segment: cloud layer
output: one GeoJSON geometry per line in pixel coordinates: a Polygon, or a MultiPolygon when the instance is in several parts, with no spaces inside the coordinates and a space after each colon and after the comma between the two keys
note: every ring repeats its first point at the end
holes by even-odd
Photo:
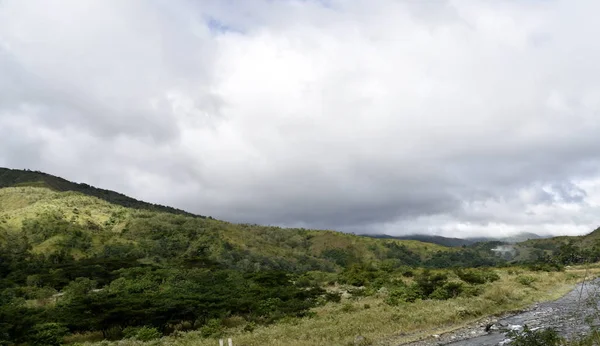
{"type": "Polygon", "coordinates": [[[229,221],[336,229],[351,232],[402,234],[416,232],[460,236],[530,231],[551,234],[582,234],[597,226],[600,213],[600,67],[599,24],[595,19],[600,3],[584,0],[575,5],[568,1],[383,1],[352,0],[204,1],[4,0],[0,2],[0,166],[37,169],[229,221]]]}

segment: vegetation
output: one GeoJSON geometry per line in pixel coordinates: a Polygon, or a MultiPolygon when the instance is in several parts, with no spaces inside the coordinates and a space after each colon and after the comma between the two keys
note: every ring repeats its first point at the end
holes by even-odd
{"type": "Polygon", "coordinates": [[[533,330],[525,326],[522,331],[511,331],[506,335],[512,340],[508,345],[515,346],[596,346],[600,341],[600,332],[595,328],[587,335],[576,337],[571,340],[561,337],[557,331],[551,328],[533,330]]]}
{"type": "MultiPolygon", "coordinates": [[[[247,324],[237,324],[225,319],[222,323],[230,326],[220,332],[219,336],[208,336],[200,331],[191,331],[185,334],[168,336],[155,341],[153,345],[162,345],[166,346],[183,345],[213,346],[218,344],[218,337],[232,337],[235,344],[253,346],[297,345],[301,346],[324,345],[353,345],[358,336],[362,336],[373,345],[396,345],[443,332],[472,323],[485,316],[510,311],[519,310],[533,303],[557,298],[571,289],[572,285],[583,277],[585,269],[573,268],[563,272],[529,272],[526,268],[494,269],[499,276],[499,280],[478,286],[481,290],[476,296],[462,295],[447,300],[429,299],[418,299],[412,302],[389,305],[386,299],[392,293],[391,284],[386,285],[384,289],[375,291],[342,285],[326,286],[327,291],[343,292],[343,296],[340,303],[330,302],[321,304],[311,309],[305,317],[283,319],[273,324],[254,324],[251,332],[246,329],[247,324]],[[514,279],[519,275],[531,275],[538,278],[534,287],[523,287],[514,279]]],[[[142,345],[132,340],[106,343],[105,346],[127,346],[142,345]]],[[[448,275],[448,281],[458,281],[452,270],[443,269],[437,272],[448,275]]],[[[412,279],[404,277],[399,272],[391,276],[405,280],[408,285],[412,279]]],[[[100,346],[96,343],[89,343],[85,346],[100,346]]]]}
{"type": "Polygon", "coordinates": [[[77,184],[49,174],[37,171],[9,169],[0,167],[0,188],[25,186],[40,187],[48,188],[59,192],[72,191],[102,199],[110,203],[131,208],[166,212],[193,216],[193,214],[174,208],[140,201],[116,192],[108,190],[96,188],[84,183],[77,184]]]}
{"type": "Polygon", "coordinates": [[[576,237],[569,237],[565,236],[545,239],[530,240],[517,245],[516,248],[520,254],[514,261],[526,262],[534,264],[543,264],[555,266],[573,265],[600,261],[600,228],[587,235],[576,237]]]}
{"type": "Polygon", "coordinates": [[[333,232],[229,223],[135,200],[117,193],[70,182],[37,172],[0,169],[0,341],[0,345],[27,343],[34,345],[56,345],[97,340],[121,340],[121,345],[140,343],[214,345],[215,339],[230,334],[245,345],[314,344],[347,344],[359,333],[363,344],[388,339],[400,330],[417,338],[421,330],[469,322],[486,315],[517,308],[562,293],[582,275],[578,269],[564,270],[564,265],[581,263],[580,256],[595,255],[595,247],[585,251],[575,243],[559,247],[557,257],[544,253],[526,266],[503,268],[507,262],[490,252],[491,244],[452,248],[411,240],[377,239],[333,232]]]}
{"type": "Polygon", "coordinates": [[[512,339],[510,345],[517,346],[555,346],[563,344],[565,340],[558,334],[558,332],[551,328],[547,329],[532,330],[527,327],[529,326],[524,326],[524,329],[521,331],[510,331],[507,336],[512,339]]]}

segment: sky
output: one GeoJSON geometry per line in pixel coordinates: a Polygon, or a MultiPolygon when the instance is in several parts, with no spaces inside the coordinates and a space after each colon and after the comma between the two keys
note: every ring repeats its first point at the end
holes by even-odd
{"type": "Polygon", "coordinates": [[[146,200],[233,222],[339,230],[344,232],[401,234],[422,233],[458,237],[523,233],[578,235],[600,226],[600,41],[599,2],[595,0],[403,0],[0,0],[0,167],[39,170],[146,200]]]}

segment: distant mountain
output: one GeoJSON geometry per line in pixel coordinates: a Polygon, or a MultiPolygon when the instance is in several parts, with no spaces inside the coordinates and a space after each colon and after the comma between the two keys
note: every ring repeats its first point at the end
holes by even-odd
{"type": "Polygon", "coordinates": [[[533,233],[522,232],[512,236],[502,237],[486,237],[464,238],[453,238],[434,235],[418,234],[395,236],[380,234],[373,235],[365,234],[364,236],[375,238],[386,239],[409,240],[414,240],[441,245],[443,246],[454,247],[468,246],[482,242],[494,242],[513,243],[517,243],[533,239],[538,239],[547,238],[533,233]]]}
{"type": "Polygon", "coordinates": [[[537,234],[528,232],[523,232],[510,236],[498,238],[496,239],[498,240],[509,243],[518,243],[529,240],[537,239],[550,238],[550,236],[541,236],[537,234]]]}
{"type": "Polygon", "coordinates": [[[431,243],[451,247],[460,247],[464,245],[466,246],[485,240],[481,239],[472,239],[452,238],[440,236],[432,235],[419,234],[398,236],[393,236],[384,234],[380,234],[372,235],[367,234],[363,236],[375,238],[384,239],[411,240],[415,240],[423,242],[431,243]]]}

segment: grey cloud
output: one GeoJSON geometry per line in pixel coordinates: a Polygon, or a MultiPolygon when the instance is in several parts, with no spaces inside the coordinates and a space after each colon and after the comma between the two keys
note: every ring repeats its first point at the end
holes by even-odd
{"type": "Polygon", "coordinates": [[[553,192],[555,193],[556,197],[559,201],[563,201],[569,203],[583,203],[587,194],[584,190],[569,182],[563,182],[558,184],[554,184],[552,187],[553,192]]]}
{"type": "Polygon", "coordinates": [[[356,232],[395,233],[418,232],[459,235],[497,234],[524,231],[572,235],[594,228],[600,204],[600,136],[600,83],[600,46],[580,34],[600,31],[593,16],[600,6],[589,0],[576,7],[566,1],[525,3],[510,1],[484,2],[437,1],[400,3],[395,1],[202,1],[57,1],[45,12],[39,2],[1,1],[0,7],[0,164],[44,170],[75,180],[111,188],[142,198],[233,221],[336,229],[356,232]]]}

